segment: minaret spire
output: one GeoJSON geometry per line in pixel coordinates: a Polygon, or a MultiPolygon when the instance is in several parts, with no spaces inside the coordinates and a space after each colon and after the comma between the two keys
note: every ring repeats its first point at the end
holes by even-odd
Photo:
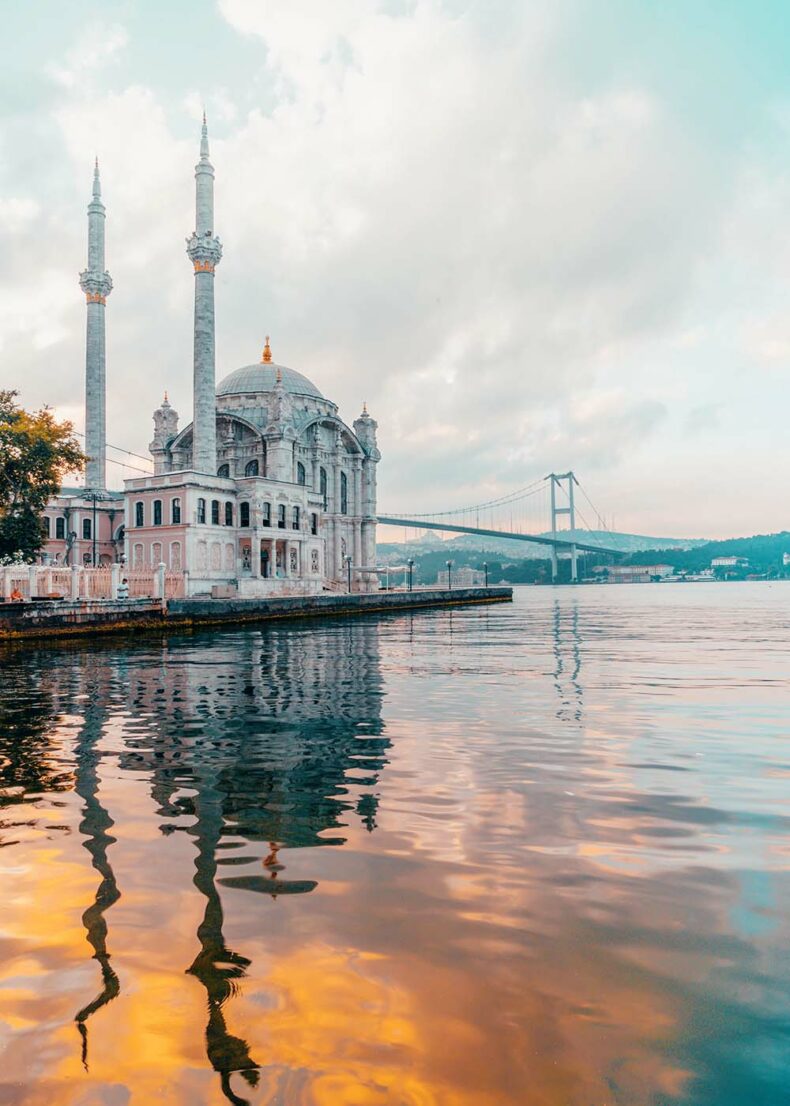
{"type": "Polygon", "coordinates": [[[106,491],[106,368],[105,313],[106,299],[113,287],[110,275],[105,268],[105,209],[101,199],[101,188],[98,161],[96,157],[94,169],[92,196],[88,209],[88,267],[80,275],[80,286],[86,296],[87,311],[86,334],[86,399],[85,434],[87,461],[85,479],[86,488],[95,491],[106,491]]]}
{"type": "Polygon", "coordinates": [[[193,470],[214,476],[216,472],[215,328],[214,303],[214,271],[222,256],[222,248],[219,238],[214,235],[214,209],[213,194],[214,170],[209,159],[208,130],[204,111],[202,124],[199,161],[195,168],[196,192],[196,226],[193,235],[187,239],[187,253],[193,263],[195,275],[195,295],[193,361],[193,470]]]}
{"type": "Polygon", "coordinates": [[[200,157],[201,161],[208,161],[209,157],[209,150],[208,135],[206,113],[204,109],[203,113],[201,134],[200,157]]]}

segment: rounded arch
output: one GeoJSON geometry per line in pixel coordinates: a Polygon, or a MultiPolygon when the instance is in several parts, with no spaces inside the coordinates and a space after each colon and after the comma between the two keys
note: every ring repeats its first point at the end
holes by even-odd
{"type": "MultiPolygon", "coordinates": [[[[218,409],[216,413],[216,423],[230,421],[248,429],[261,444],[262,450],[264,447],[263,436],[260,429],[252,422],[243,416],[231,411],[218,409]]],[[[191,450],[193,442],[193,424],[189,422],[168,445],[169,451],[180,450],[191,450]]]]}
{"type": "Polygon", "coordinates": [[[300,443],[308,437],[308,432],[314,427],[323,425],[339,432],[348,453],[364,456],[365,452],[359,440],[353,432],[342,420],[335,416],[323,414],[313,418],[300,428],[299,437],[300,443]]]}

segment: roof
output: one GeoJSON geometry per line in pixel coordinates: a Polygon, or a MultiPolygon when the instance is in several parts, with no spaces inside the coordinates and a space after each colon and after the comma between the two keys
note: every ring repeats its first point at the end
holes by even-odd
{"type": "Polygon", "coordinates": [[[324,399],[323,395],[315,385],[301,373],[290,368],[272,363],[256,363],[238,369],[228,375],[217,385],[216,392],[218,396],[237,394],[270,393],[274,390],[278,369],[281,373],[283,386],[286,391],[292,394],[324,399]]]}

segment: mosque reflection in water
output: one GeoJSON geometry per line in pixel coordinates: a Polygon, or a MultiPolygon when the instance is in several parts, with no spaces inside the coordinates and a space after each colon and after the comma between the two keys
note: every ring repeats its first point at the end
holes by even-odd
{"type": "Polygon", "coordinates": [[[289,631],[245,634],[215,649],[210,638],[175,641],[158,650],[80,652],[70,663],[51,666],[47,653],[12,674],[23,682],[13,706],[0,696],[0,755],[2,795],[12,801],[23,794],[72,790],[82,804],[78,829],[98,881],[81,921],[100,974],[97,992],[75,1014],[83,1067],[90,1070],[90,1022],[124,991],[112,961],[112,909],[124,894],[113,868],[114,826],[112,806],[101,798],[103,770],[131,773],[146,779],[163,835],[186,834],[194,841],[194,885],[204,904],[196,935],[196,954],[184,970],[200,982],[206,994],[205,1050],[228,1102],[247,1103],[230,1084],[235,1072],[252,1088],[259,1083],[259,1067],[246,1040],[229,1032],[225,1010],[252,961],[227,943],[220,886],[270,897],[308,894],[317,887],[316,879],[288,879],[286,858],[289,849],[344,844],[344,828],[352,818],[373,832],[376,825],[378,773],[386,763],[387,741],[383,736],[376,624],[357,622],[341,628],[331,637],[289,631]],[[49,728],[65,715],[80,718],[71,755],[72,772],[59,770],[46,741],[49,728]],[[116,759],[101,749],[108,726],[116,717],[135,720],[116,759]],[[356,797],[350,798],[346,772],[365,770],[354,778],[356,797]],[[50,676],[32,681],[25,674],[50,670],[50,676]]]}
{"type": "Polygon", "coordinates": [[[0,1100],[1,1106],[223,1106],[584,1106],[605,1102],[644,1106],[772,1106],[785,1100],[788,1077],[790,882],[788,878],[786,601],[780,590],[721,587],[729,608],[710,585],[667,599],[664,589],[527,589],[512,606],[290,626],[5,653],[0,659],[0,1100]]]}

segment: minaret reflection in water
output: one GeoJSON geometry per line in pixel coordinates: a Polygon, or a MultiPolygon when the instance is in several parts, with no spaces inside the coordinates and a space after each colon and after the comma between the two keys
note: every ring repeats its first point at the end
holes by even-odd
{"type": "Polygon", "coordinates": [[[83,912],[82,919],[88,939],[101,970],[102,988],[96,997],[76,1013],[75,1020],[82,1038],[82,1063],[88,1069],[88,1019],[119,995],[120,982],[110,962],[108,947],[108,927],[105,914],[121,896],[108,855],[109,847],[117,841],[109,832],[115,823],[98,798],[99,778],[98,770],[102,755],[99,746],[107,716],[106,702],[101,677],[106,668],[98,659],[90,658],[90,669],[83,685],[83,721],[75,748],[74,790],[83,802],[83,818],[79,826],[80,833],[84,835],[83,846],[90,854],[94,868],[101,878],[93,903],[83,912]]]}
{"type": "Polygon", "coordinates": [[[258,1084],[259,1064],[251,1057],[248,1043],[227,1030],[226,1004],[251,965],[248,958],[226,946],[220,887],[257,893],[267,902],[283,894],[308,894],[318,885],[315,879],[285,879],[287,849],[342,845],[348,817],[358,818],[369,831],[374,830],[378,800],[375,789],[388,745],[381,720],[382,685],[378,660],[378,626],[361,621],[174,641],[163,652],[161,667],[137,666],[131,670],[132,711],[154,716],[143,737],[128,739],[121,766],[148,774],[165,833],[188,832],[197,845],[194,884],[205,899],[205,911],[197,932],[199,951],[187,971],[202,983],[207,997],[206,1049],[211,1066],[220,1074],[223,1093],[232,1103],[245,1103],[231,1088],[231,1075],[238,1072],[252,1088],[258,1084]],[[254,870],[218,878],[218,869],[229,866],[254,870]],[[352,768],[356,774],[350,784],[346,775],[352,768]]]}

